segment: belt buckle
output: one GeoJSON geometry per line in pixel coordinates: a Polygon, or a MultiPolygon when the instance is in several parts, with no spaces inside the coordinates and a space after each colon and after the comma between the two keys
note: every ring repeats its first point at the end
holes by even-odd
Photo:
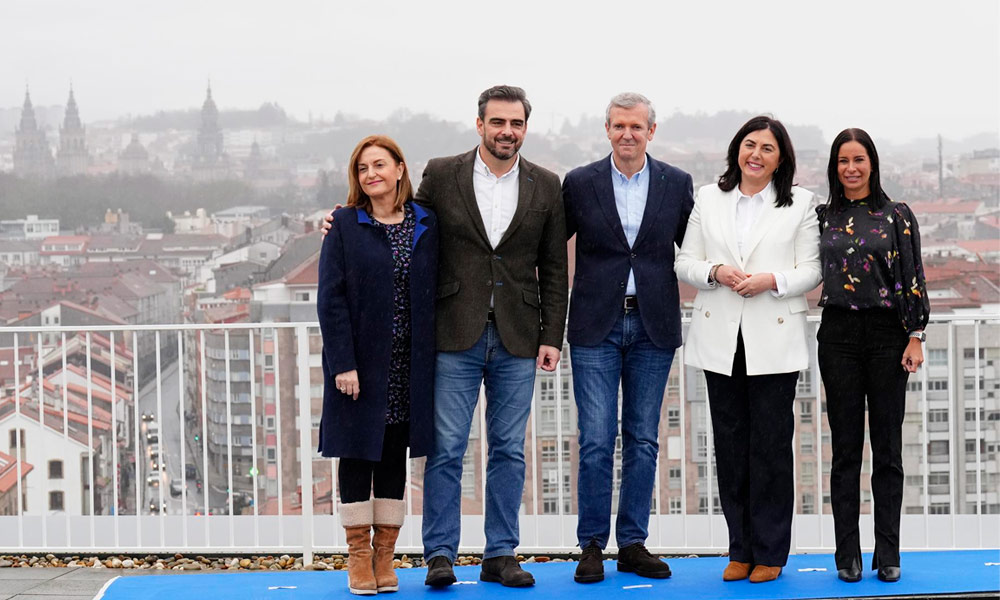
{"type": "Polygon", "coordinates": [[[637,308],[637,299],[635,295],[631,296],[625,295],[623,302],[623,308],[625,312],[631,311],[637,308]]]}

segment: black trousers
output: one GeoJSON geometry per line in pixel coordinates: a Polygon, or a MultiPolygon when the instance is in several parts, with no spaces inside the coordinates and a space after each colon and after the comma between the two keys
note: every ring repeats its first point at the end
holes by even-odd
{"type": "Polygon", "coordinates": [[[798,372],[747,376],[744,340],[740,332],[731,376],[705,371],[713,426],[720,500],[729,530],[729,551],[731,560],[769,566],[782,566],[786,564],[790,546],[794,495],[792,438],[794,431],[793,408],[798,372]]]}
{"type": "Polygon", "coordinates": [[[861,555],[859,527],[860,477],[864,436],[866,401],[872,449],[872,490],[874,501],[875,550],[871,567],[899,566],[899,527],[904,478],[901,454],[901,440],[908,373],[900,363],[908,338],[894,309],[871,309],[856,311],[827,307],[823,312],[818,337],[818,359],[826,394],[832,446],[831,497],[836,539],[836,562],[838,569],[860,564],[861,555]]]}
{"type": "Polygon", "coordinates": [[[342,503],[362,502],[370,499],[374,491],[374,498],[403,499],[406,481],[406,455],[409,439],[409,423],[387,424],[385,428],[381,460],[376,462],[352,458],[340,458],[338,472],[340,497],[342,503]]]}

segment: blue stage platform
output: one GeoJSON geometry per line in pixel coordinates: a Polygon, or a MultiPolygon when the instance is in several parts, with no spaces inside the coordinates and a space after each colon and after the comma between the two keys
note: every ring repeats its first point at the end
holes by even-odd
{"type": "MultiPolygon", "coordinates": [[[[576,563],[537,563],[524,565],[536,578],[535,588],[512,589],[478,581],[479,567],[461,567],[456,569],[459,584],[440,590],[433,590],[423,585],[425,569],[399,569],[400,591],[391,596],[398,599],[445,600],[513,599],[574,600],[625,598],[716,600],[921,597],[938,595],[984,597],[1000,594],[1000,550],[924,552],[904,553],[902,557],[902,580],[891,584],[878,581],[873,571],[865,571],[862,582],[849,585],[838,580],[832,555],[793,555],[778,581],[762,584],[751,584],[746,581],[724,583],[720,577],[728,559],[718,557],[671,559],[672,578],[665,580],[644,579],[632,574],[618,573],[612,560],[605,563],[606,579],[600,583],[584,585],[574,583],[572,578],[576,563]]],[[[326,600],[356,598],[346,588],[346,572],[302,572],[218,573],[177,576],[122,577],[113,581],[99,598],[103,600],[221,600],[231,598],[245,600],[326,600]]],[[[865,555],[865,564],[870,563],[870,555],[865,555]]]]}

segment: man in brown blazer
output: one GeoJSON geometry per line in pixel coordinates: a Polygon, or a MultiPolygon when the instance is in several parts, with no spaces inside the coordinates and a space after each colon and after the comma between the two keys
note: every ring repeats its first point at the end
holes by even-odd
{"type": "Polygon", "coordinates": [[[415,200],[436,212],[440,237],[438,283],[435,315],[437,352],[434,392],[434,448],[424,468],[423,556],[429,568],[425,584],[444,587],[457,581],[452,570],[460,541],[462,467],[480,387],[486,384],[486,438],[490,454],[486,471],[485,546],[480,579],[514,587],[534,585],[533,576],[519,567],[514,554],[519,541],[518,516],[525,476],[524,449],[525,425],[530,412],[536,368],[553,371],[560,358],[568,298],[566,232],[559,177],[523,159],[518,152],[524,139],[531,107],[522,88],[503,85],[487,89],[479,96],[476,126],[482,142],[469,153],[428,161],[415,200]]]}
{"type": "Polygon", "coordinates": [[[435,387],[435,445],[424,470],[423,555],[428,564],[427,585],[438,586],[451,584],[460,535],[462,463],[481,384],[486,388],[486,439],[490,448],[486,474],[485,547],[480,579],[520,587],[534,584],[533,577],[518,566],[514,551],[519,542],[518,515],[524,483],[524,435],[533,393],[536,367],[554,371],[562,346],[568,291],[565,223],[558,176],[521,158],[518,151],[524,139],[531,108],[522,88],[498,85],[480,94],[477,131],[483,140],[477,148],[459,156],[429,160],[415,199],[437,212],[440,235],[438,286],[436,314],[437,353],[435,387]]]}

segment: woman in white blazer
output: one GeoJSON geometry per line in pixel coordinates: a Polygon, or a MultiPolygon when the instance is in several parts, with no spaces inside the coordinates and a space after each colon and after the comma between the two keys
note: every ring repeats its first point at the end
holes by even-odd
{"type": "Polygon", "coordinates": [[[699,288],[685,345],[685,363],[705,371],[714,433],[720,500],[730,533],[729,563],[722,576],[726,582],[747,578],[756,583],[777,579],[789,553],[794,496],[792,439],[794,424],[792,410],[799,370],[808,368],[805,293],[817,286],[821,278],[818,250],[818,229],[811,192],[793,186],[795,163],[793,146],[782,123],[762,115],[748,121],[736,134],[728,147],[726,171],[716,183],[700,188],[675,267],[679,279],[699,288]]]}

